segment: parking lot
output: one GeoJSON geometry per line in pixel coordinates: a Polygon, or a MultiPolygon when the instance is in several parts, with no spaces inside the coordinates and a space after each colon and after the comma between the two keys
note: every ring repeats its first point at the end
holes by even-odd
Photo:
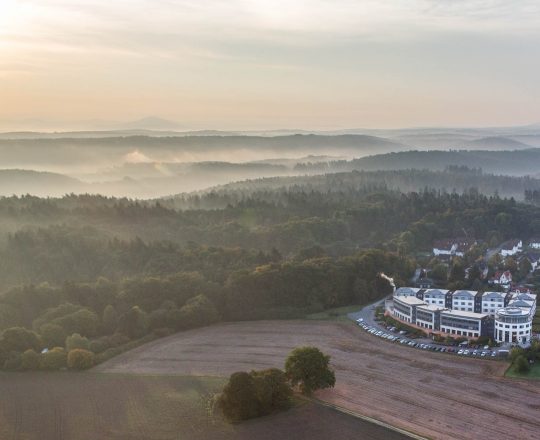
{"type": "Polygon", "coordinates": [[[449,346],[433,343],[425,343],[408,337],[407,331],[399,331],[394,327],[386,328],[365,323],[363,318],[358,318],[355,322],[367,332],[375,336],[388,341],[404,345],[423,350],[435,351],[459,355],[460,356],[477,356],[486,358],[495,358],[502,355],[506,356],[507,351],[500,352],[498,349],[492,349],[488,346],[479,347],[477,346],[470,347],[464,344],[457,346],[449,346]]]}
{"type": "Polygon", "coordinates": [[[468,357],[477,357],[493,359],[499,359],[507,356],[509,352],[504,348],[499,347],[491,348],[488,346],[470,346],[467,344],[452,346],[436,343],[431,339],[427,337],[422,338],[414,337],[403,331],[399,331],[395,328],[387,328],[384,323],[376,320],[375,315],[376,308],[384,305],[384,299],[363,308],[357,312],[349,314],[349,318],[353,320],[368,333],[376,337],[405,346],[422,350],[433,351],[468,357]]]}

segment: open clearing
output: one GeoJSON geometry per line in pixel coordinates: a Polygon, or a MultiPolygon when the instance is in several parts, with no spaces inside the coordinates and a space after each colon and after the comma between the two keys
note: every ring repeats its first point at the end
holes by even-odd
{"type": "Polygon", "coordinates": [[[327,440],[333,438],[351,440],[361,438],[367,440],[405,440],[404,436],[325,407],[311,403],[304,404],[288,411],[235,425],[228,424],[219,417],[212,417],[207,410],[207,394],[221,389],[224,380],[219,378],[166,376],[113,375],[88,373],[15,373],[0,375],[0,440],[112,440],[251,440],[255,439],[268,440],[296,439],[301,440],[327,440]]]}
{"type": "Polygon", "coordinates": [[[105,372],[226,376],[235,371],[275,367],[283,368],[284,361],[291,348],[303,345],[314,345],[331,355],[337,378],[336,389],[319,392],[317,396],[323,400],[425,436],[440,439],[538,439],[540,429],[540,384],[536,381],[524,381],[502,377],[507,363],[488,360],[460,358],[456,356],[422,351],[384,341],[367,334],[352,323],[298,320],[294,321],[269,321],[228,323],[182,333],[145,345],[102,364],[95,370],[105,372]]]}

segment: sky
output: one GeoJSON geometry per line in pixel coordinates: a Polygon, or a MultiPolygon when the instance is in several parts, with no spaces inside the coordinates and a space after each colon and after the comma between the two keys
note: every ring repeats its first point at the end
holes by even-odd
{"type": "Polygon", "coordinates": [[[319,129],[439,126],[505,126],[540,123],[540,2],[532,0],[224,0],[0,0],[0,127],[30,125],[45,121],[55,128],[99,124],[103,121],[129,121],[153,115],[168,119],[187,129],[256,129],[289,128],[319,129]]]}

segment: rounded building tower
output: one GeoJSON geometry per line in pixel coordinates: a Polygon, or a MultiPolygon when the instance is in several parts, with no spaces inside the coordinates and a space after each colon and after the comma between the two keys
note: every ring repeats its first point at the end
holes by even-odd
{"type": "Polygon", "coordinates": [[[530,314],[530,310],[524,309],[517,307],[507,307],[499,310],[498,309],[495,315],[495,340],[500,343],[514,343],[525,344],[530,342],[532,331],[532,320],[530,314]]]}

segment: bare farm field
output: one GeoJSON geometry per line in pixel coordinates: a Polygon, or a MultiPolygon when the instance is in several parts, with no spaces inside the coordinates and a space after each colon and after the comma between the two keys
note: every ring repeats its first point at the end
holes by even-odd
{"type": "Polygon", "coordinates": [[[441,439],[537,439],[540,432],[540,383],[517,380],[502,377],[508,364],[499,361],[460,358],[451,355],[421,351],[386,342],[367,334],[352,324],[327,321],[299,321],[266,321],[223,324],[182,333],[148,344],[111,360],[97,368],[98,372],[170,375],[226,376],[235,371],[283,366],[286,356],[292,348],[303,345],[314,345],[331,355],[337,378],[336,389],[319,392],[317,396],[322,400],[427,437],[441,439]]]}
{"type": "Polygon", "coordinates": [[[323,406],[311,403],[304,404],[285,412],[235,425],[227,423],[207,410],[208,393],[221,389],[225,380],[218,378],[167,376],[109,375],[89,373],[16,373],[0,375],[0,440],[169,440],[280,440],[292,438],[300,440],[358,439],[360,432],[364,440],[404,440],[405,436],[323,406]]]}

